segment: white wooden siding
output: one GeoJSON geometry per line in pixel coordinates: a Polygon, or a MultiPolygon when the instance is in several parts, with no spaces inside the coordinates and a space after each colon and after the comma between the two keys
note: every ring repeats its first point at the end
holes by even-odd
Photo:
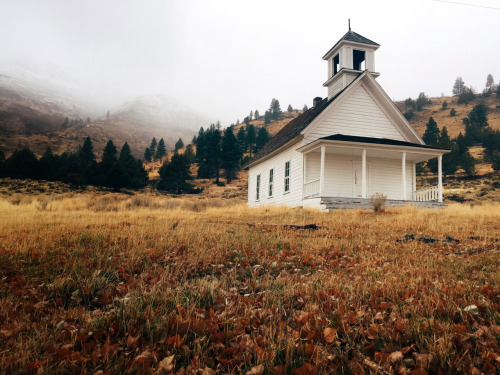
{"type": "MultiPolygon", "coordinates": [[[[327,153],[325,163],[325,197],[340,197],[351,198],[356,197],[354,182],[354,172],[356,165],[358,168],[358,181],[361,177],[361,158],[352,157],[330,154],[327,153]]],[[[368,197],[377,192],[386,195],[390,199],[401,200],[403,196],[402,179],[402,164],[400,160],[394,159],[383,159],[367,158],[367,191],[368,197]]],[[[319,178],[320,160],[320,155],[317,153],[311,153],[306,155],[306,166],[308,166],[308,171],[306,171],[307,181],[319,178]]],[[[406,164],[406,183],[407,187],[406,200],[412,200],[413,182],[413,171],[412,164],[409,160],[406,164]]]]}
{"type": "Polygon", "coordinates": [[[248,206],[253,207],[272,204],[279,205],[285,204],[293,207],[301,204],[302,199],[303,177],[303,154],[295,150],[299,146],[296,144],[276,155],[249,169],[248,192],[248,206]],[[284,192],[285,163],[290,160],[290,192],[284,192]],[[269,197],[268,193],[269,189],[269,170],[274,168],[273,196],[269,197]],[[261,177],[260,200],[256,202],[256,178],[260,173],[261,177]]]}
{"type": "Polygon", "coordinates": [[[369,94],[362,85],[354,90],[349,96],[345,98],[338,105],[331,108],[309,129],[305,132],[304,137],[308,143],[320,138],[335,134],[339,134],[380,138],[384,138],[405,141],[404,138],[369,94]]]}
{"type": "Polygon", "coordinates": [[[329,86],[328,87],[328,97],[329,99],[336,95],[338,92],[342,90],[343,86],[343,81],[342,79],[338,79],[337,81],[329,86]]]}

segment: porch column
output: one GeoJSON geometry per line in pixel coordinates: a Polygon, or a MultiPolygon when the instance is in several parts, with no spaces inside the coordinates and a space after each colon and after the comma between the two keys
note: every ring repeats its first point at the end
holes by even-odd
{"type": "Polygon", "coordinates": [[[442,182],[442,155],[439,155],[438,158],[438,202],[441,203],[442,203],[442,195],[443,191],[442,182]]]}
{"type": "Polygon", "coordinates": [[[406,152],[403,152],[402,155],[402,182],[403,196],[403,200],[406,200],[407,198],[406,191],[407,193],[406,178],[406,152]]]}
{"type": "Polygon", "coordinates": [[[320,171],[320,179],[319,196],[322,197],[323,197],[325,182],[324,184],[325,176],[325,146],[321,146],[321,152],[320,171]]]}
{"type": "Polygon", "coordinates": [[[366,164],[366,149],[363,149],[362,152],[362,182],[361,180],[362,186],[362,198],[367,198],[367,182],[366,169],[367,171],[366,164]]]}
{"type": "Polygon", "coordinates": [[[412,165],[412,199],[415,200],[415,193],[417,189],[416,188],[416,162],[413,162],[412,165]]]}

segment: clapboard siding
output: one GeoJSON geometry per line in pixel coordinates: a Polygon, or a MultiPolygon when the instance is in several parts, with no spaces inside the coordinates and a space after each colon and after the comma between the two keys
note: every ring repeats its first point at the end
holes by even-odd
{"type": "Polygon", "coordinates": [[[338,81],[328,87],[328,97],[331,98],[337,94],[343,87],[343,82],[341,77],[338,81]]]}
{"type": "Polygon", "coordinates": [[[305,132],[304,136],[307,141],[311,142],[317,139],[335,134],[339,134],[368,137],[383,138],[405,141],[405,139],[383,112],[374,100],[368,93],[363,86],[359,86],[346,98],[336,107],[328,109],[318,122],[313,125],[305,132]]]}
{"type": "MultiPolygon", "coordinates": [[[[367,194],[369,196],[375,193],[381,193],[387,196],[388,199],[399,200],[403,200],[402,174],[402,164],[400,160],[389,159],[367,158],[367,194]]],[[[325,185],[324,196],[329,197],[341,197],[352,198],[356,197],[353,174],[356,166],[359,168],[358,173],[360,179],[361,158],[350,157],[338,155],[326,154],[325,167],[325,185]]],[[[319,178],[320,164],[320,155],[317,153],[311,153],[306,155],[306,165],[308,169],[306,172],[306,182],[319,178]]],[[[413,167],[411,162],[406,162],[406,200],[412,200],[413,182],[413,167]]],[[[361,193],[359,184],[357,193],[361,193]]]]}
{"type": "MultiPolygon", "coordinates": [[[[402,172],[402,162],[397,160],[377,159],[369,162],[370,174],[370,186],[369,195],[376,193],[381,193],[387,196],[388,199],[403,200],[402,172]]],[[[412,188],[413,180],[412,175],[413,171],[411,162],[406,162],[406,200],[411,200],[412,196],[413,186],[412,188]]]]}
{"type": "Polygon", "coordinates": [[[293,207],[301,204],[302,199],[303,177],[303,159],[302,154],[294,149],[298,146],[294,145],[286,150],[255,166],[250,168],[249,172],[248,189],[248,205],[252,207],[273,204],[278,205],[285,204],[293,207]],[[290,160],[290,191],[285,194],[284,189],[285,163],[290,160]],[[272,167],[274,171],[273,196],[269,197],[268,193],[269,189],[269,171],[272,167]],[[261,176],[260,199],[256,202],[256,180],[259,173],[261,176]]]}

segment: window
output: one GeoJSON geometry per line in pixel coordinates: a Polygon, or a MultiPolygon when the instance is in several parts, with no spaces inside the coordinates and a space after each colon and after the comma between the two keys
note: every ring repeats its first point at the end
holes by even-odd
{"type": "Polygon", "coordinates": [[[338,73],[339,69],[339,54],[337,54],[337,55],[333,57],[332,62],[332,69],[333,73],[332,76],[338,73]]]}
{"type": "Polygon", "coordinates": [[[356,70],[365,70],[365,51],[355,50],[353,50],[353,69],[356,70]]]}
{"type": "Polygon", "coordinates": [[[258,201],[260,197],[260,185],[261,175],[259,175],[261,174],[257,175],[256,188],[256,200],[258,201]]]}
{"type": "Polygon", "coordinates": [[[272,169],[270,169],[269,174],[269,197],[272,197],[273,195],[273,188],[274,170],[272,169]]]}
{"type": "Polygon", "coordinates": [[[290,161],[287,161],[285,164],[285,169],[284,186],[284,190],[285,192],[289,192],[290,190],[290,161]]]}

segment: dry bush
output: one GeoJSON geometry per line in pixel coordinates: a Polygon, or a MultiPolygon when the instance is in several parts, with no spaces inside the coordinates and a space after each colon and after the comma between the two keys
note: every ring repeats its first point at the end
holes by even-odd
{"type": "Polygon", "coordinates": [[[374,194],[370,196],[370,200],[369,202],[371,206],[372,206],[375,213],[379,213],[384,212],[384,206],[387,199],[387,196],[381,193],[374,193],[374,194]]]}

